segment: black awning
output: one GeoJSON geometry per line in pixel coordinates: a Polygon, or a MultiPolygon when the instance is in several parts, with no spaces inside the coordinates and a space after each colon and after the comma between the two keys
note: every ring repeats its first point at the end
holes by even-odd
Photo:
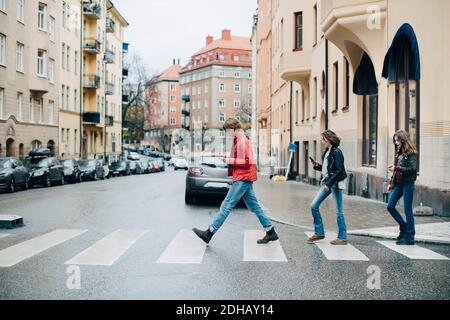
{"type": "Polygon", "coordinates": [[[374,68],[373,64],[369,56],[365,52],[357,70],[354,77],[353,84],[353,92],[357,95],[372,95],[378,93],[378,84],[376,80],[374,68]]]}
{"type": "Polygon", "coordinates": [[[416,36],[413,29],[409,24],[405,23],[399,28],[385,57],[382,74],[382,76],[390,81],[394,81],[397,79],[405,79],[404,71],[406,66],[404,66],[405,50],[408,54],[409,60],[408,68],[409,72],[408,80],[420,80],[420,58],[419,49],[416,36]]]}

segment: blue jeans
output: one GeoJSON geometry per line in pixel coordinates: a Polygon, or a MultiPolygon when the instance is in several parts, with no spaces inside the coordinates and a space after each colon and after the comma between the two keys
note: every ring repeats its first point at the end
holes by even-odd
{"type": "Polygon", "coordinates": [[[390,196],[388,204],[387,209],[396,222],[399,224],[400,234],[400,238],[405,238],[407,241],[412,242],[414,241],[415,233],[415,225],[412,205],[413,203],[413,198],[415,190],[415,183],[408,183],[410,184],[399,185],[395,185],[390,196]],[[396,205],[403,195],[405,213],[406,217],[406,223],[396,208],[396,205]]]}
{"type": "Polygon", "coordinates": [[[347,235],[346,226],[342,203],[343,191],[336,186],[333,186],[330,191],[325,191],[322,187],[311,204],[311,210],[314,222],[314,226],[315,234],[319,236],[325,236],[325,232],[323,223],[319,208],[322,202],[332,193],[336,204],[336,211],[338,231],[338,239],[343,240],[347,240],[347,235]]]}
{"type": "Polygon", "coordinates": [[[228,192],[226,197],[221,205],[219,214],[215,219],[210,227],[210,231],[214,233],[218,231],[225,221],[231,212],[235,207],[242,197],[248,209],[254,213],[255,213],[265,231],[271,230],[273,226],[271,222],[266,215],[260,205],[253,190],[253,182],[248,182],[240,181],[238,182],[234,182],[228,192]]]}

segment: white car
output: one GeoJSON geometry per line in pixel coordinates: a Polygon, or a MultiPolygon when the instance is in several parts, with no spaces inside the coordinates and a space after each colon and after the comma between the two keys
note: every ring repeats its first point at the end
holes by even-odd
{"type": "Polygon", "coordinates": [[[176,170],[181,169],[188,170],[188,167],[189,165],[186,159],[175,159],[173,162],[174,169],[176,170]]]}

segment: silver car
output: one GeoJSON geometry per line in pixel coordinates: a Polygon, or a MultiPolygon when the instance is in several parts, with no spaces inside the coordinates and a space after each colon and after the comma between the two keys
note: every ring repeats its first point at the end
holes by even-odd
{"type": "Polygon", "coordinates": [[[194,164],[189,167],[186,178],[185,201],[186,204],[192,204],[194,197],[201,195],[216,195],[225,196],[227,193],[232,183],[232,177],[228,175],[228,166],[221,158],[210,156],[203,156],[194,164]]]}

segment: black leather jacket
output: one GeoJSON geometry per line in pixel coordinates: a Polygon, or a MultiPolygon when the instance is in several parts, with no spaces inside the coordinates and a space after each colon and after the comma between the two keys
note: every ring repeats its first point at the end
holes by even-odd
{"type": "MultiPolygon", "coordinates": [[[[328,176],[324,182],[327,187],[330,188],[336,185],[341,181],[347,178],[347,175],[344,164],[344,157],[342,151],[336,147],[332,147],[330,154],[328,158],[328,167],[327,165],[328,176]]],[[[313,168],[318,171],[322,171],[322,164],[318,164],[313,168]]],[[[322,154],[322,163],[323,163],[327,150],[322,154]]]]}
{"type": "Polygon", "coordinates": [[[417,177],[417,155],[414,153],[410,153],[404,155],[402,159],[399,162],[399,154],[395,154],[395,170],[394,174],[392,179],[394,184],[403,184],[412,183],[416,181],[417,177]],[[397,175],[397,180],[394,176],[397,175]]]}

